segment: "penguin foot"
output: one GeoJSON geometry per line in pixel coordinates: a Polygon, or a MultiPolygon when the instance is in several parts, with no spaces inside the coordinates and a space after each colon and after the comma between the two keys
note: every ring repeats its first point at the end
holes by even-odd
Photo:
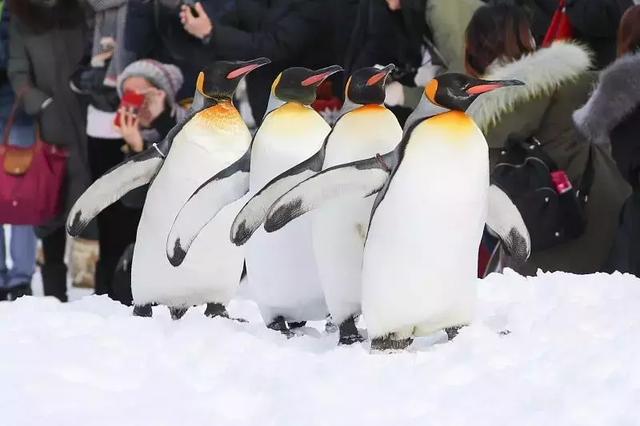
{"type": "Polygon", "coordinates": [[[289,329],[291,330],[304,327],[306,325],[307,321],[301,321],[299,322],[288,322],[289,329]]]}
{"type": "Polygon", "coordinates": [[[188,309],[188,307],[169,307],[170,314],[172,319],[174,320],[178,320],[182,318],[184,316],[188,309]]]}
{"type": "Polygon", "coordinates": [[[152,311],[152,304],[146,304],[144,305],[134,305],[133,312],[133,316],[142,317],[152,317],[153,312],[152,311]]]}
{"type": "Polygon", "coordinates": [[[277,316],[272,322],[267,325],[267,328],[277,331],[283,334],[289,338],[294,337],[295,333],[290,330],[283,316],[277,316]]]}
{"type": "Polygon", "coordinates": [[[452,340],[458,335],[459,331],[465,326],[457,326],[453,327],[445,328],[444,330],[446,333],[450,342],[452,340]]]}
{"type": "Polygon", "coordinates": [[[356,326],[354,317],[351,317],[346,320],[340,324],[339,329],[340,334],[339,341],[338,345],[350,345],[356,343],[361,342],[365,340],[358,330],[356,326]]]}
{"type": "Polygon", "coordinates": [[[374,338],[371,342],[371,351],[388,351],[403,350],[407,348],[413,342],[413,338],[410,337],[402,339],[395,339],[393,334],[382,337],[374,338]]]}
{"type": "Polygon", "coordinates": [[[229,315],[224,305],[219,303],[207,303],[206,308],[204,315],[211,318],[218,317],[229,318],[229,315]]]}

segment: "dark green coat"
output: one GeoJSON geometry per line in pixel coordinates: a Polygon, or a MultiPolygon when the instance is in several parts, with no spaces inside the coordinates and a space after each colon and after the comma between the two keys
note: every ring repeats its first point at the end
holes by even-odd
{"type": "MultiPolygon", "coordinates": [[[[87,38],[84,21],[73,28],[55,28],[42,32],[36,32],[16,18],[12,16],[10,27],[10,39],[8,69],[8,75],[15,92],[19,93],[24,90],[24,108],[27,113],[37,118],[42,139],[48,143],[66,146],[69,150],[66,204],[68,209],[87,187],[90,177],[87,155],[86,126],[85,114],[76,95],[71,91],[69,83],[71,76],[81,63],[84,54],[87,38]],[[43,102],[50,98],[54,101],[42,110],[43,102]]],[[[63,224],[62,217],[46,228],[56,228],[63,224]]]]}
{"type": "MultiPolygon", "coordinates": [[[[630,189],[618,171],[606,146],[592,146],[578,134],[572,120],[572,113],[586,102],[596,77],[587,71],[588,65],[581,56],[579,47],[565,44],[540,51],[522,59],[518,63],[492,69],[488,78],[502,77],[518,78],[526,82],[534,93],[518,98],[511,98],[510,107],[492,116],[491,120],[478,111],[493,108],[497,105],[488,98],[484,104],[475,105],[471,113],[477,113],[484,118],[476,121],[485,132],[493,166],[501,149],[510,137],[526,138],[534,136],[542,143],[544,149],[560,167],[566,171],[575,187],[579,186],[585,170],[590,148],[592,152],[595,175],[586,211],[587,229],[580,238],[552,248],[532,254],[527,264],[517,269],[524,274],[535,274],[538,268],[544,271],[562,271],[578,273],[591,273],[601,270],[609,253],[617,227],[619,211],[630,189]],[[542,63],[549,75],[553,76],[546,80],[541,70],[542,63]]],[[[492,93],[494,100],[501,96],[510,96],[509,92],[501,94],[499,90],[492,93]]]]}

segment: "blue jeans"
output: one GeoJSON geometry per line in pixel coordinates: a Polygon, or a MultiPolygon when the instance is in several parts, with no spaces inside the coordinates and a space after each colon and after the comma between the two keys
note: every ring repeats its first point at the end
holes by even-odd
{"type": "Polygon", "coordinates": [[[21,284],[30,283],[35,270],[35,264],[37,240],[32,226],[24,225],[11,225],[10,252],[13,264],[10,270],[7,267],[7,258],[5,236],[5,227],[0,226],[0,288],[7,289],[21,284]]]}
{"type": "MultiPolygon", "coordinates": [[[[0,288],[10,288],[20,284],[30,283],[35,270],[35,261],[37,240],[32,226],[20,225],[11,225],[10,255],[13,262],[11,270],[7,268],[7,258],[5,236],[5,227],[0,224],[0,288]]],[[[32,145],[35,141],[35,128],[32,119],[20,109],[17,114],[15,123],[10,133],[9,141],[10,145],[26,147],[32,145]]],[[[15,97],[9,83],[0,86],[0,139],[3,134],[6,121],[9,117],[15,97]]]]}

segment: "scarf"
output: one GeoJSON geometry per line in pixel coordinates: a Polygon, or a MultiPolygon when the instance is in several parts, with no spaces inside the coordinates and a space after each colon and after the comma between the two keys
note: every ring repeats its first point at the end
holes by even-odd
{"type": "Polygon", "coordinates": [[[116,41],[116,47],[113,55],[107,67],[104,83],[106,86],[115,87],[118,74],[125,68],[129,61],[130,54],[127,53],[121,43],[124,39],[124,35],[127,10],[127,0],[87,0],[87,2],[95,12],[95,24],[92,55],[94,57],[104,51],[101,42],[104,38],[111,37],[116,41]]]}

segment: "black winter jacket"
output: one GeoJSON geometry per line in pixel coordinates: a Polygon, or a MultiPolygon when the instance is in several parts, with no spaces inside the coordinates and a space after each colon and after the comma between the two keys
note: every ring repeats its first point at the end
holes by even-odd
{"type": "Polygon", "coordinates": [[[223,20],[214,22],[214,29],[209,45],[220,59],[237,59],[244,60],[264,56],[271,59],[272,63],[250,74],[247,78],[247,87],[252,111],[255,119],[259,124],[267,107],[271,85],[277,74],[287,67],[298,66],[317,68],[333,64],[335,59],[331,41],[330,18],[330,9],[331,3],[324,0],[236,0],[236,9],[223,20]]]}

